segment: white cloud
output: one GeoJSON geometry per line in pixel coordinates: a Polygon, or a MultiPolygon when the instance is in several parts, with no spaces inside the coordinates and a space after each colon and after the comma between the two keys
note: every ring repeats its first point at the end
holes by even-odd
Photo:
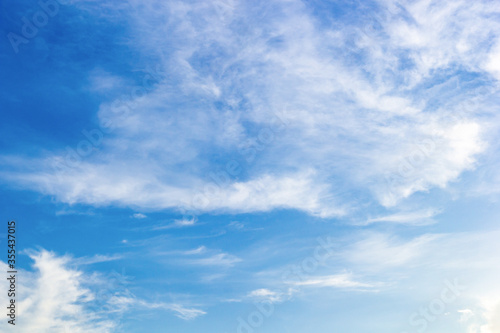
{"type": "Polygon", "coordinates": [[[499,39],[492,48],[490,53],[489,53],[484,65],[484,68],[494,76],[498,80],[500,80],[500,39],[499,39]]]}
{"type": "Polygon", "coordinates": [[[192,226],[196,223],[196,219],[194,217],[190,219],[187,219],[175,220],[175,225],[181,227],[188,226],[192,226]]]}
{"type": "Polygon", "coordinates": [[[434,209],[433,209],[427,209],[423,210],[414,211],[406,212],[401,212],[384,216],[376,217],[368,219],[359,225],[366,225],[383,222],[403,224],[412,225],[425,225],[435,223],[435,222],[432,218],[440,212],[434,209]]]}
{"type": "Polygon", "coordinates": [[[465,322],[467,321],[473,316],[474,312],[472,310],[468,309],[464,309],[462,310],[458,310],[458,311],[461,315],[460,320],[461,322],[465,322]]]}
{"type": "MultiPolygon", "coordinates": [[[[282,208],[299,210],[322,217],[341,216],[350,210],[345,193],[370,192],[383,205],[392,207],[416,192],[446,187],[466,170],[475,169],[478,155],[486,149],[488,137],[480,117],[483,105],[479,101],[463,112],[455,108],[464,101],[475,100],[473,88],[450,87],[454,83],[462,83],[457,67],[484,76],[496,69],[494,61],[497,48],[487,46],[497,34],[499,25],[490,15],[499,11],[498,4],[486,1],[455,1],[431,5],[427,0],[408,3],[380,0],[380,7],[374,14],[381,30],[370,34],[341,20],[331,28],[321,26],[302,1],[284,1],[273,5],[273,20],[249,16],[246,3],[236,2],[222,12],[209,3],[198,1],[187,4],[179,2],[159,3],[155,6],[129,1],[134,9],[130,28],[150,33],[129,45],[148,55],[162,54],[165,49],[177,51],[157,60],[161,75],[154,86],[144,87],[144,95],[133,94],[134,87],[124,92],[128,100],[102,104],[98,114],[100,126],[107,122],[112,130],[97,147],[103,154],[90,154],[62,172],[53,166],[64,164],[66,152],[56,152],[35,161],[28,160],[23,164],[38,166],[3,174],[3,178],[53,196],[63,202],[96,205],[121,205],[159,210],[173,208],[207,212],[256,212],[282,208]],[[210,180],[234,158],[245,171],[235,176],[226,173],[222,186],[210,180]],[[240,23],[250,21],[246,30],[234,29],[230,22],[240,23]],[[210,156],[228,156],[228,160],[217,164],[210,156]],[[452,73],[453,78],[442,78],[442,71],[452,73]],[[461,116],[458,121],[452,121],[450,114],[461,116]]],[[[272,4],[258,3],[263,11],[272,4]]],[[[476,85],[485,84],[478,78],[476,85]]]]}
{"type": "Polygon", "coordinates": [[[294,290],[290,288],[286,291],[274,291],[264,288],[260,288],[262,289],[257,289],[252,291],[248,293],[247,298],[248,298],[254,301],[262,302],[264,301],[274,303],[278,303],[290,299],[294,291],[294,290]]]}
{"type": "Polygon", "coordinates": [[[192,218],[188,219],[187,218],[174,220],[174,221],[175,222],[164,225],[157,226],[153,227],[153,230],[160,230],[176,228],[192,227],[192,226],[196,225],[197,219],[197,218],[193,216],[192,218]]]}
{"type": "Polygon", "coordinates": [[[134,213],[132,216],[133,218],[138,219],[143,219],[147,217],[145,214],[139,213],[134,213]]]}
{"type": "Polygon", "coordinates": [[[143,308],[152,309],[162,309],[170,311],[174,313],[174,315],[184,320],[191,320],[203,315],[207,313],[205,311],[193,308],[188,308],[183,306],[179,304],[171,303],[152,303],[146,302],[135,297],[121,296],[114,296],[110,299],[109,303],[123,311],[131,310],[132,311],[139,306],[143,308]]]}
{"type": "MultiPolygon", "coordinates": [[[[114,332],[120,322],[115,314],[122,314],[129,310],[137,311],[136,304],[140,304],[145,308],[166,310],[183,319],[192,319],[204,314],[204,311],[173,303],[151,303],[136,297],[127,290],[125,286],[117,286],[104,278],[95,274],[89,275],[76,268],[69,268],[82,263],[67,256],[58,256],[51,252],[43,250],[38,252],[30,251],[30,258],[34,261],[33,265],[34,271],[19,270],[17,276],[17,309],[16,330],[20,332],[45,332],[64,333],[73,332],[77,333],[94,332],[103,333],[114,332]]],[[[2,279],[1,285],[7,290],[7,279],[2,279]]],[[[7,265],[0,261],[0,267],[7,272],[7,265]]],[[[3,320],[0,324],[0,328],[8,326],[7,321],[3,320]]],[[[3,303],[7,303],[6,294],[1,297],[3,303]]]]}
{"type": "Polygon", "coordinates": [[[103,70],[99,69],[94,69],[89,75],[90,86],[90,90],[100,93],[106,93],[112,91],[116,91],[123,88],[127,86],[126,85],[122,77],[113,75],[103,70]]]}
{"type": "Polygon", "coordinates": [[[189,255],[205,253],[207,250],[208,249],[204,246],[200,246],[197,248],[192,250],[184,251],[183,254],[185,255],[189,255]]]}
{"type": "MultiPolygon", "coordinates": [[[[43,192],[52,193],[62,201],[72,203],[83,203],[97,205],[119,203],[134,206],[140,206],[153,209],[172,208],[179,207],[194,211],[236,211],[240,212],[267,211],[276,208],[291,208],[300,209],[315,215],[328,216],[344,214],[345,210],[340,207],[328,207],[329,196],[326,185],[315,184],[310,171],[287,176],[276,177],[269,175],[264,175],[254,180],[243,182],[235,182],[221,188],[214,183],[203,183],[195,185],[191,188],[175,187],[155,181],[155,172],[130,175],[125,174],[121,176],[112,169],[120,167],[110,165],[98,167],[88,164],[80,166],[78,170],[71,170],[63,175],[31,175],[15,176],[16,180],[29,186],[40,186],[43,192]],[[116,182],[120,178],[120,186],[116,187],[116,182]]],[[[175,221],[174,227],[193,225],[195,221],[191,219],[175,221]]]]}
{"type": "MultiPolygon", "coordinates": [[[[255,289],[248,293],[244,299],[248,299],[254,302],[262,302],[279,303],[291,300],[293,295],[298,293],[304,288],[308,288],[308,290],[315,288],[322,288],[329,287],[343,289],[363,291],[373,290],[376,285],[357,281],[353,278],[353,274],[349,273],[343,273],[331,275],[321,276],[307,275],[303,276],[298,280],[286,280],[281,281],[279,288],[273,290],[266,288],[255,289]]],[[[240,299],[236,300],[230,300],[233,301],[243,301],[240,299]]]]}
{"type": "Polygon", "coordinates": [[[168,310],[174,311],[178,317],[182,319],[189,320],[194,319],[202,315],[206,314],[206,312],[198,309],[184,307],[178,304],[170,304],[168,305],[164,305],[160,306],[160,308],[164,308],[168,310]]]}
{"type": "Polygon", "coordinates": [[[241,230],[245,228],[245,224],[241,222],[237,221],[233,221],[229,223],[228,226],[229,227],[237,230],[241,230]]]}
{"type": "Polygon", "coordinates": [[[341,274],[326,276],[322,276],[312,277],[304,281],[295,282],[292,284],[296,286],[315,287],[325,287],[348,288],[363,288],[361,289],[369,288],[373,288],[374,285],[353,280],[352,274],[348,273],[341,274]]]}
{"type": "Polygon", "coordinates": [[[84,257],[73,259],[73,263],[76,265],[90,265],[96,263],[107,262],[117,260],[119,260],[123,258],[123,256],[118,254],[114,255],[102,255],[98,254],[91,257],[84,257]]]}
{"type": "MultiPolygon", "coordinates": [[[[24,271],[19,272],[18,291],[22,290],[17,299],[18,305],[18,319],[16,323],[16,329],[22,332],[48,331],[53,332],[111,332],[117,324],[102,314],[90,311],[88,307],[94,299],[94,293],[84,285],[85,279],[81,272],[67,267],[70,261],[69,257],[58,257],[46,250],[29,255],[34,262],[35,273],[24,271]]],[[[6,321],[2,321],[1,325],[7,325],[6,321]]],[[[6,269],[6,265],[2,263],[2,267],[6,269]]]]}
{"type": "Polygon", "coordinates": [[[382,271],[392,267],[411,267],[420,261],[425,256],[432,253],[434,242],[440,239],[441,235],[432,235],[434,234],[423,235],[407,241],[394,236],[380,233],[369,233],[366,237],[361,240],[356,242],[347,248],[343,255],[350,262],[360,266],[367,270],[373,270],[382,271]]]}
{"type": "Polygon", "coordinates": [[[424,299],[432,300],[440,295],[436,293],[436,286],[441,286],[444,280],[457,281],[463,290],[459,295],[457,301],[450,305],[451,312],[455,307],[459,316],[457,320],[467,332],[493,333],[498,331],[500,320],[500,290],[498,286],[499,266],[499,230],[489,230],[480,232],[460,232],[444,234],[426,234],[405,239],[388,234],[370,233],[361,240],[346,246],[346,250],[341,255],[343,263],[362,277],[368,277],[373,281],[383,281],[380,290],[404,290],[405,304],[411,304],[415,299],[420,303],[424,299]],[[410,288],[410,292],[405,292],[410,288]]]}
{"type": "Polygon", "coordinates": [[[219,253],[207,257],[196,259],[189,260],[188,263],[197,265],[206,266],[232,266],[237,263],[242,261],[241,259],[235,256],[225,253],[219,253]]]}
{"type": "Polygon", "coordinates": [[[189,250],[158,251],[153,254],[156,256],[170,256],[174,258],[171,262],[174,262],[183,265],[212,266],[219,267],[231,267],[242,261],[242,259],[234,255],[214,249],[209,249],[203,245],[196,248],[189,250]]]}

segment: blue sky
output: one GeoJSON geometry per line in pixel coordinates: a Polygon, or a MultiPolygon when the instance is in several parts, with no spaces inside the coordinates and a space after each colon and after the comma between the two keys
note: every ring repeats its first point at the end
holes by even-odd
{"type": "MultiPolygon", "coordinates": [[[[500,3],[493,1],[326,1],[313,0],[239,1],[116,1],[2,1],[0,27],[1,107],[0,174],[3,220],[16,219],[18,226],[19,303],[17,328],[13,329],[2,319],[0,332],[274,332],[495,333],[500,331],[499,170],[500,3]]],[[[4,256],[0,268],[7,270],[4,256]]]]}

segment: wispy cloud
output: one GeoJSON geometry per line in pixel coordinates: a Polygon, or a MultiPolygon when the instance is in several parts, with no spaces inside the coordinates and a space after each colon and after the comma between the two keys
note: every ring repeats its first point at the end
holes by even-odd
{"type": "Polygon", "coordinates": [[[223,266],[230,267],[242,261],[242,259],[234,255],[214,249],[210,249],[203,245],[196,248],[188,250],[181,250],[159,251],[154,252],[153,255],[162,257],[164,256],[171,257],[173,262],[183,265],[208,266],[223,266]]]}
{"type": "MultiPolygon", "coordinates": [[[[37,270],[33,273],[22,271],[23,278],[20,286],[24,291],[19,302],[19,315],[30,320],[19,320],[16,324],[16,328],[21,332],[45,331],[62,332],[72,331],[77,332],[110,332],[115,328],[117,323],[110,319],[103,313],[99,314],[91,311],[90,306],[95,297],[92,291],[86,286],[85,279],[81,271],[68,268],[70,257],[59,257],[50,252],[43,251],[39,252],[32,252],[30,256],[34,262],[33,267],[37,270]]],[[[0,325],[7,325],[5,320],[0,325]]]]}
{"type": "Polygon", "coordinates": [[[195,225],[197,219],[193,217],[192,219],[185,219],[175,220],[174,223],[175,226],[182,227],[192,226],[195,225]]]}
{"type": "Polygon", "coordinates": [[[205,246],[201,246],[197,248],[192,250],[189,250],[181,252],[182,254],[187,255],[192,255],[199,254],[207,252],[207,248],[205,246]]]}
{"type": "Polygon", "coordinates": [[[86,257],[76,258],[72,260],[72,263],[76,265],[89,265],[93,264],[98,263],[113,261],[122,259],[125,257],[121,254],[109,255],[102,255],[98,254],[91,257],[86,257]]]}
{"type": "Polygon", "coordinates": [[[209,266],[231,266],[242,261],[242,259],[232,255],[225,253],[219,253],[207,257],[196,259],[192,259],[187,261],[188,263],[196,265],[209,266]]]}
{"type": "Polygon", "coordinates": [[[435,223],[435,222],[432,218],[437,215],[440,211],[433,209],[425,209],[427,210],[422,210],[406,212],[402,212],[383,216],[372,218],[370,218],[363,222],[358,224],[366,225],[383,222],[392,223],[412,225],[425,225],[435,223]]]}
{"type": "Polygon", "coordinates": [[[173,221],[173,222],[162,225],[153,226],[151,230],[160,230],[171,229],[189,227],[195,226],[197,223],[197,218],[195,217],[190,218],[192,219],[178,219],[173,221]]]}
{"type": "MultiPolygon", "coordinates": [[[[22,112],[11,112],[4,127],[27,146],[17,143],[0,155],[0,182],[9,189],[31,190],[50,197],[50,203],[64,208],[55,213],[60,225],[66,227],[73,218],[82,228],[108,223],[102,230],[110,241],[108,253],[81,257],[60,256],[43,250],[31,252],[33,271],[20,271],[19,332],[98,332],[121,330],[117,316],[160,311],[187,321],[207,314],[206,306],[216,300],[279,303],[301,297],[299,301],[318,304],[321,298],[381,291],[387,306],[399,307],[400,301],[418,303],[448,274],[466,279],[469,288],[449,316],[468,331],[497,332],[500,315],[498,276],[499,231],[494,231],[499,216],[484,196],[494,202],[500,194],[500,117],[497,103],[500,88],[500,2],[490,0],[402,0],[345,1],[259,0],[72,1],[31,45],[35,62],[27,52],[15,59],[15,67],[8,60],[4,69],[24,69],[25,73],[13,74],[25,83],[24,77],[44,77],[35,83],[43,89],[43,104],[84,112],[64,112],[73,116],[62,119],[68,126],[45,127],[64,113],[37,112],[37,117],[24,117],[32,105],[23,101],[39,101],[33,96],[39,89],[27,86],[28,95],[11,95],[8,85],[0,97],[8,101],[7,108],[22,112]],[[120,290],[113,287],[105,273],[86,273],[128,259],[130,252],[116,254],[117,249],[132,252],[133,267],[148,289],[153,279],[156,285],[144,293],[138,285],[120,290]],[[335,234],[335,240],[303,257],[310,238],[328,231],[335,234]],[[191,290],[207,298],[207,304],[170,298],[172,289],[191,290]],[[122,225],[114,231],[115,213],[122,208],[126,224],[136,224],[131,230],[122,225]],[[465,215],[461,206],[465,196],[482,196],[465,215]],[[56,86],[90,104],[64,101],[56,86]],[[70,66],[74,82],[62,76],[70,66]],[[478,223],[488,231],[472,232],[478,223]]],[[[78,237],[87,234],[75,228],[77,234],[47,227],[49,218],[38,223],[52,238],[44,237],[43,244],[60,237],[78,237]]],[[[76,246],[83,243],[64,239],[58,245],[76,246]]],[[[43,16],[28,10],[23,20],[43,16]]],[[[222,311],[207,320],[219,321],[222,311]]],[[[314,312],[307,322],[317,322],[314,312]]],[[[364,331],[352,325],[347,330],[364,331]]]]}
{"type": "Polygon", "coordinates": [[[118,308],[122,311],[131,310],[131,311],[139,305],[140,306],[147,309],[161,309],[169,311],[174,313],[174,315],[184,320],[191,320],[206,314],[206,312],[202,310],[191,308],[186,307],[179,304],[171,303],[156,303],[146,302],[143,300],[135,298],[137,297],[119,296],[114,296],[110,299],[109,303],[118,308]]]}
{"type": "MultiPolygon", "coordinates": [[[[114,314],[130,311],[137,311],[137,303],[146,308],[164,310],[171,312],[180,318],[188,320],[203,315],[204,311],[174,303],[155,303],[146,301],[135,296],[127,290],[114,290],[116,286],[109,284],[104,275],[87,274],[77,268],[70,268],[111,259],[103,256],[97,256],[80,260],[75,260],[68,256],[58,256],[51,252],[40,250],[39,252],[29,251],[30,257],[33,261],[34,273],[24,269],[20,273],[23,277],[19,282],[19,289],[24,291],[19,295],[19,316],[30,320],[18,320],[15,328],[21,332],[50,331],[63,333],[70,332],[97,332],[107,333],[114,332],[119,323],[119,318],[114,314]],[[102,293],[102,288],[112,288],[106,293],[102,293]]],[[[1,261],[0,266],[7,270],[7,265],[1,261]]],[[[1,322],[0,327],[8,325],[6,320],[1,322]]],[[[2,282],[2,286],[6,286],[6,282],[2,282]]]]}
{"type": "Polygon", "coordinates": [[[377,270],[384,270],[391,267],[404,266],[409,267],[421,263],[421,258],[431,254],[436,242],[444,235],[430,234],[422,235],[409,240],[405,240],[390,234],[374,233],[370,233],[364,238],[356,242],[344,250],[343,256],[352,263],[362,266],[366,270],[372,269],[377,270]]]}
{"type": "Polygon", "coordinates": [[[257,289],[252,291],[248,293],[247,298],[248,298],[254,301],[260,302],[264,302],[278,303],[290,299],[294,292],[294,291],[291,287],[286,291],[278,290],[280,291],[275,291],[264,288],[260,288],[262,289],[257,289]]]}
{"type": "Polygon", "coordinates": [[[292,284],[296,286],[317,287],[326,287],[349,288],[373,288],[374,285],[353,280],[352,274],[340,274],[336,275],[313,277],[304,281],[293,282],[292,284]]]}
{"type": "MultiPolygon", "coordinates": [[[[416,192],[445,187],[465,171],[475,168],[478,155],[486,150],[488,136],[480,116],[484,112],[481,98],[491,96],[491,91],[477,92],[477,88],[491,83],[497,72],[495,60],[498,24],[490,14],[499,11],[493,2],[447,2],[432,7],[427,1],[396,5],[393,1],[381,1],[371,20],[376,20],[379,28],[370,33],[341,21],[333,29],[320,25],[302,1],[290,1],[277,3],[272,21],[253,16],[250,30],[234,29],[228,22],[246,22],[249,4],[236,2],[222,19],[199,1],[188,5],[175,2],[160,5],[159,10],[130,1],[133,29],[150,32],[148,36],[130,44],[143,52],[161,54],[163,49],[175,49],[174,53],[159,59],[157,64],[169,78],[169,82],[160,80],[155,86],[120,107],[115,103],[103,103],[100,107],[97,127],[111,124],[111,133],[99,147],[104,153],[83,158],[66,168],[67,152],[55,152],[24,164],[38,166],[37,170],[26,168],[2,174],[5,179],[54,196],[62,202],[96,205],[120,204],[151,209],[175,208],[202,211],[250,212],[289,208],[324,217],[344,215],[350,208],[343,193],[360,190],[369,193],[383,205],[392,206],[416,192]],[[245,169],[245,179],[224,170],[227,160],[222,165],[211,159],[205,151],[234,157],[238,165],[229,170],[245,169]],[[448,89],[453,82],[463,83],[457,67],[483,75],[483,79],[457,90],[448,89]],[[168,14],[179,19],[168,18],[170,34],[166,37],[163,29],[150,24],[161,22],[168,14]],[[439,73],[446,70],[454,72],[453,78],[442,78],[439,73]],[[344,50],[360,61],[348,63],[344,50]],[[478,101],[462,110],[457,107],[471,100],[478,101]],[[148,164],[139,163],[144,156],[148,157],[148,164]],[[257,27],[263,26],[268,33],[262,34],[257,27]],[[205,16],[203,23],[192,18],[205,16]],[[456,122],[449,114],[461,117],[456,122]],[[221,100],[222,107],[212,106],[221,100]],[[449,94],[441,97],[444,88],[449,94]]],[[[263,10],[272,5],[259,2],[258,7],[263,10]]]]}

